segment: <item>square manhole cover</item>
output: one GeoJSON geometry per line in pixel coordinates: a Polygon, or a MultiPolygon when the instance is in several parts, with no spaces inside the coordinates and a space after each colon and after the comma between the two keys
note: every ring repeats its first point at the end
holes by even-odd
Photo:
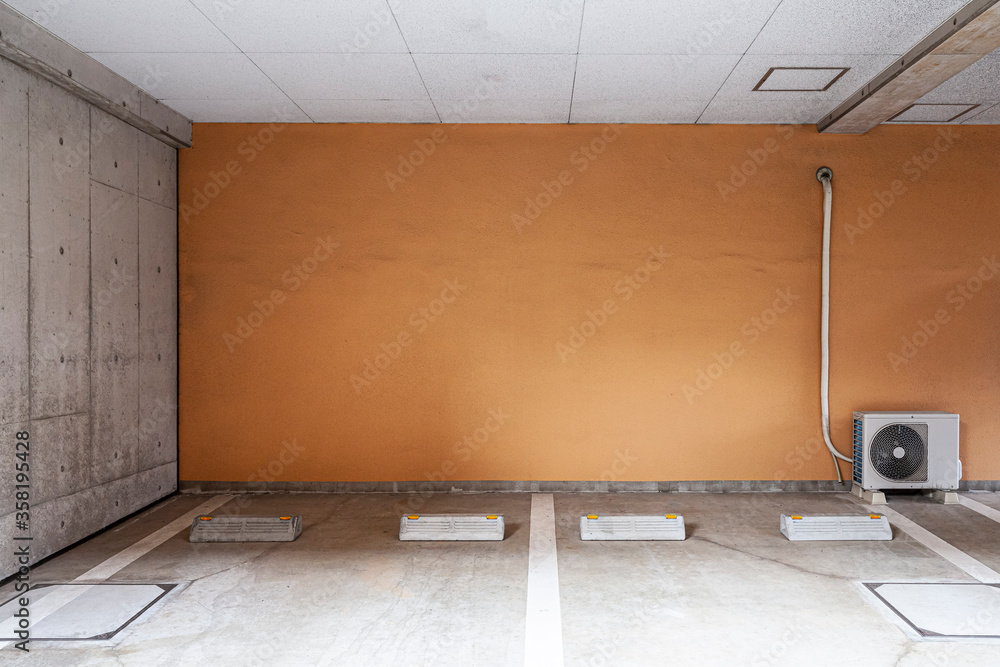
{"type": "Polygon", "coordinates": [[[104,640],[112,637],[139,617],[173,588],[174,584],[122,583],[72,584],[40,584],[4,602],[0,607],[0,641],[16,641],[15,629],[18,619],[13,616],[20,609],[19,598],[28,596],[32,640],[104,640]]]}
{"type": "Polygon", "coordinates": [[[930,638],[1000,638],[1000,585],[973,583],[865,583],[866,587],[884,604],[912,628],[922,636],[930,638]]]}

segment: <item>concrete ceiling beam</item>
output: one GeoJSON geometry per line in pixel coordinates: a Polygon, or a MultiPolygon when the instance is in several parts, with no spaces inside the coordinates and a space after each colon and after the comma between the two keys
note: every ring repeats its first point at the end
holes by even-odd
{"type": "Polygon", "coordinates": [[[972,0],[899,59],[889,66],[822,119],[817,125],[819,132],[836,133],[863,133],[898,114],[938,86],[993,51],[1000,47],[1000,0],[972,0]]]}
{"type": "Polygon", "coordinates": [[[191,121],[160,102],[132,83],[110,70],[90,56],[63,41],[26,17],[0,1],[0,56],[34,73],[144,132],[176,148],[191,147],[191,121]]]}

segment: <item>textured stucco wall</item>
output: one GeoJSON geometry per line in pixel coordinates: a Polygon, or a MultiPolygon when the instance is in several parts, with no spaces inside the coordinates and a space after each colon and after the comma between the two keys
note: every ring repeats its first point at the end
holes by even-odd
{"type": "Polygon", "coordinates": [[[821,164],[835,170],[832,306],[832,413],[834,441],[848,452],[853,409],[945,409],[962,414],[962,452],[967,480],[1000,478],[1000,415],[995,405],[1000,379],[996,318],[1000,281],[993,277],[999,240],[998,129],[990,127],[880,127],[864,136],[818,135],[812,127],[765,126],[287,125],[198,125],[180,160],[180,474],[182,480],[645,480],[830,479],[833,465],[819,442],[819,306],[822,191],[813,174],[821,164]]]}

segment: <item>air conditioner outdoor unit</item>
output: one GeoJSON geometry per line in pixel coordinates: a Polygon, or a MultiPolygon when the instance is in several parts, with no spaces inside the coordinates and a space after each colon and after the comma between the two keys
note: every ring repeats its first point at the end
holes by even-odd
{"type": "Polygon", "coordinates": [[[853,481],[866,491],[898,489],[931,489],[945,491],[957,491],[961,475],[961,463],[959,459],[959,414],[943,412],[854,412],[853,481]]]}

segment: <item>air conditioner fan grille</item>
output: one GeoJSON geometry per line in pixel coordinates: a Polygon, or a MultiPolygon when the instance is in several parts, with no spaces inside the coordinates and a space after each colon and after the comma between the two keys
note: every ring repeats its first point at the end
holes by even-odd
{"type": "Polygon", "coordinates": [[[871,441],[869,451],[871,464],[878,474],[889,480],[910,480],[921,474],[926,479],[927,461],[927,436],[926,425],[918,424],[891,424],[878,431],[871,441]]]}

